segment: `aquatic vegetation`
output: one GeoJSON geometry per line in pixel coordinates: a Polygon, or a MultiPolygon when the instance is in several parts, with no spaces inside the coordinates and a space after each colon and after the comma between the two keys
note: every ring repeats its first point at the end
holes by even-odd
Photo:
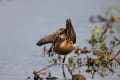
{"type": "MultiPolygon", "coordinates": [[[[33,71],[34,76],[34,80],[41,80],[50,79],[54,80],[58,79],[56,77],[52,77],[50,72],[48,73],[47,69],[56,65],[66,65],[67,69],[69,73],[72,77],[72,80],[86,80],[86,79],[81,73],[80,67],[82,67],[84,66],[88,68],[84,71],[87,73],[91,74],[93,79],[96,72],[97,73],[103,78],[109,75],[108,71],[114,74],[115,72],[116,67],[120,65],[120,57],[117,56],[120,54],[120,49],[117,47],[120,47],[120,40],[115,33],[116,33],[116,31],[114,23],[118,23],[120,22],[120,18],[119,17],[115,17],[111,16],[110,18],[106,18],[102,16],[98,15],[100,16],[94,17],[93,16],[90,18],[90,22],[94,23],[99,22],[99,23],[104,22],[103,26],[100,28],[97,26],[93,27],[91,33],[91,37],[88,41],[88,44],[91,45],[91,49],[87,49],[87,47],[80,48],[78,47],[75,49],[74,49],[73,53],[75,53],[74,55],[70,56],[67,57],[67,63],[64,63],[62,62],[63,58],[59,55],[51,58],[51,60],[49,62],[48,66],[38,71],[33,71]],[[89,56],[85,54],[89,54],[94,55],[94,57],[90,56],[89,56]],[[80,55],[85,55],[87,56],[84,58],[80,55]],[[95,21],[95,20],[97,20],[93,18],[97,18],[99,20],[95,21]],[[110,45],[107,44],[109,43],[110,45]],[[44,76],[41,76],[42,75],[44,76]]],[[[67,79],[66,76],[65,70],[62,67],[63,73],[63,75],[65,79],[67,79]]],[[[46,51],[45,48],[43,49],[44,53],[46,51]]]]}

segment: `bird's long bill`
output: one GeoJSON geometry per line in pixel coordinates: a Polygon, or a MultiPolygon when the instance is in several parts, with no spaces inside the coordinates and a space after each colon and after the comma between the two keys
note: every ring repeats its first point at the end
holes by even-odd
{"type": "Polygon", "coordinates": [[[36,44],[37,46],[41,46],[45,43],[45,39],[40,39],[36,44]]]}
{"type": "Polygon", "coordinates": [[[56,40],[58,35],[62,32],[63,32],[64,29],[62,28],[58,30],[57,31],[52,33],[47,36],[46,36],[38,41],[36,45],[39,46],[41,46],[48,43],[54,43],[56,40]]]}
{"type": "Polygon", "coordinates": [[[39,40],[36,45],[39,46],[41,46],[48,43],[53,43],[53,38],[54,40],[53,36],[49,35],[39,40]]]}

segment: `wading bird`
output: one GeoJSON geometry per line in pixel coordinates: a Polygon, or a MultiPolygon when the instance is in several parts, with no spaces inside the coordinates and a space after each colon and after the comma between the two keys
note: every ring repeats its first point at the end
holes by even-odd
{"type": "Polygon", "coordinates": [[[74,30],[70,19],[67,19],[66,22],[66,28],[61,28],[55,32],[54,32],[43,38],[38,41],[36,45],[39,46],[41,46],[48,43],[52,43],[52,45],[49,50],[48,52],[50,57],[50,52],[52,52],[52,51],[58,54],[59,55],[65,55],[63,60],[63,64],[64,63],[66,55],[68,54],[75,48],[76,44],[75,45],[76,41],[76,35],[74,30]]]}

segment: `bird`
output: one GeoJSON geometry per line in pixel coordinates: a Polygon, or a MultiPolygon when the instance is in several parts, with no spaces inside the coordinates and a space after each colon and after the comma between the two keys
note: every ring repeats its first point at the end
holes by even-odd
{"type": "Polygon", "coordinates": [[[40,39],[36,44],[38,46],[40,46],[50,43],[52,44],[48,52],[49,54],[50,57],[50,52],[52,52],[52,51],[59,55],[64,55],[63,63],[64,63],[66,55],[67,55],[72,52],[73,48],[74,50],[76,46],[76,34],[73,27],[71,20],[72,19],[67,19],[66,22],[66,28],[61,28],[57,30],[55,31],[57,32],[52,32],[52,33],[40,39]]]}

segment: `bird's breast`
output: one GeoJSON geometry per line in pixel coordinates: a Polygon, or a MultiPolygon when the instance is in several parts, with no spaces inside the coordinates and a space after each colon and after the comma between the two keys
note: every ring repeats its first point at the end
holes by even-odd
{"type": "Polygon", "coordinates": [[[70,43],[70,41],[65,40],[61,42],[57,42],[54,47],[54,51],[58,54],[63,55],[70,53],[73,49],[73,44],[70,43]]]}

